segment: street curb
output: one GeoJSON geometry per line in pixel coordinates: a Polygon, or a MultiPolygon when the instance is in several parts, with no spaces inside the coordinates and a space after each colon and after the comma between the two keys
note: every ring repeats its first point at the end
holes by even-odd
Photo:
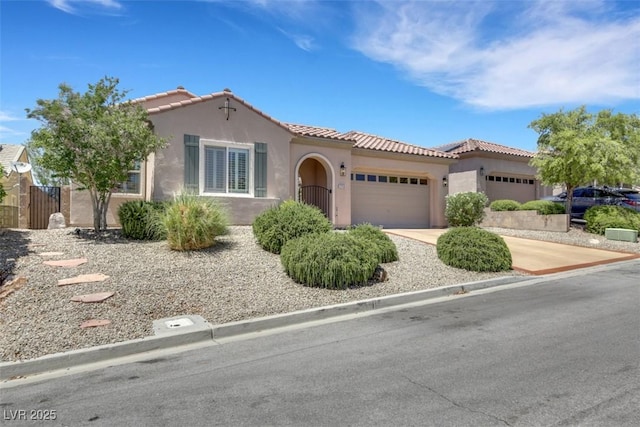
{"type": "Polygon", "coordinates": [[[77,366],[100,362],[147,352],[209,341],[214,342],[218,338],[224,338],[326,319],[339,316],[366,312],[379,309],[419,302],[426,300],[530,280],[531,276],[508,276],[499,278],[375,298],[275,315],[253,319],[216,325],[212,325],[205,321],[195,327],[177,328],[174,332],[116,343],[52,354],[30,360],[0,363],[0,382],[57,370],[68,369],[77,366]]]}

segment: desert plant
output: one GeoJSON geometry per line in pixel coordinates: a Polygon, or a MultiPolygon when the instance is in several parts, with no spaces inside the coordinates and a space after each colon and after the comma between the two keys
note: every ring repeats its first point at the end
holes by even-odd
{"type": "Polygon", "coordinates": [[[161,220],[167,231],[167,239],[171,249],[183,251],[203,249],[214,245],[216,237],[226,234],[228,222],[226,211],[213,199],[200,197],[189,193],[182,193],[175,196],[173,201],[169,203],[161,220]]]}
{"type": "Polygon", "coordinates": [[[484,193],[470,192],[464,192],[446,196],[445,217],[451,227],[468,226],[472,226],[481,222],[485,215],[484,208],[488,202],[488,198],[484,193]]]}
{"type": "Polygon", "coordinates": [[[446,265],[471,271],[482,272],[497,272],[511,269],[512,261],[511,253],[503,239],[498,235],[477,227],[457,227],[449,230],[438,238],[436,248],[439,259],[446,265]]]}
{"type": "Polygon", "coordinates": [[[258,242],[262,248],[272,253],[279,254],[283,245],[289,240],[309,234],[316,233],[326,233],[332,229],[332,224],[317,207],[298,202],[292,200],[288,200],[277,206],[268,209],[257,216],[252,225],[254,234],[258,242]]]}
{"type": "Polygon", "coordinates": [[[518,210],[521,205],[521,203],[514,200],[502,199],[500,200],[494,200],[489,206],[491,211],[514,211],[518,210]]]}
{"type": "Polygon", "coordinates": [[[307,286],[334,289],[345,289],[350,286],[365,285],[373,275],[378,264],[377,255],[377,249],[373,243],[362,238],[355,237],[349,233],[332,233],[309,234],[286,242],[282,248],[281,261],[286,273],[295,281],[307,286]]]}
{"type": "Polygon", "coordinates": [[[387,263],[399,260],[398,259],[398,252],[395,243],[378,227],[366,223],[350,228],[348,231],[352,236],[363,239],[374,244],[378,254],[378,263],[387,263]]]}
{"type": "Polygon", "coordinates": [[[597,234],[604,234],[606,228],[620,228],[636,230],[640,233],[640,213],[632,209],[620,206],[610,205],[591,206],[585,213],[584,218],[586,222],[586,231],[597,234]]]}
{"type": "Polygon", "coordinates": [[[162,223],[161,218],[166,205],[162,202],[153,202],[141,201],[128,201],[119,206],[118,215],[122,230],[122,235],[125,237],[138,240],[161,240],[166,238],[166,230],[162,223]]]}
{"type": "Polygon", "coordinates": [[[522,204],[518,210],[536,210],[540,215],[561,214],[565,214],[565,208],[563,204],[557,203],[551,201],[545,200],[533,200],[522,204]]]}

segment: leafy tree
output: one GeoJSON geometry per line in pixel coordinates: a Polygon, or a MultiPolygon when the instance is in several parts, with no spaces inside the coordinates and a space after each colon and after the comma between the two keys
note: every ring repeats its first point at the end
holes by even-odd
{"type": "Polygon", "coordinates": [[[34,143],[31,139],[25,145],[32,168],[32,173],[35,179],[40,185],[47,186],[58,186],[69,185],[69,179],[60,177],[54,172],[42,166],[42,157],[44,153],[44,149],[33,147],[34,143]]]}
{"type": "MultiPolygon", "coordinates": [[[[7,194],[3,186],[0,183],[0,204],[3,201],[7,194]]],[[[0,163],[0,178],[4,177],[5,172],[3,167],[0,163]]]]}
{"type": "Polygon", "coordinates": [[[34,151],[39,150],[38,164],[60,179],[70,179],[79,185],[81,190],[89,190],[92,199],[94,228],[97,232],[107,228],[106,215],[112,192],[121,182],[125,181],[129,170],[133,169],[136,162],[147,158],[149,154],[165,146],[166,142],[154,134],[146,112],[141,106],[124,100],[127,92],[117,89],[118,78],[106,77],[94,84],[89,84],[87,92],[79,94],[66,84],[60,84],[58,98],[51,100],[38,99],[36,108],[26,110],[28,117],[38,119],[43,125],[32,133],[28,146],[34,151]]]}
{"type": "Polygon", "coordinates": [[[632,183],[640,181],[640,121],[636,115],[614,114],[609,110],[604,110],[595,115],[587,112],[585,105],[566,112],[562,109],[557,113],[545,114],[530,123],[529,127],[538,133],[538,150],[530,164],[537,168],[539,177],[544,185],[563,185],[567,192],[566,212],[570,211],[574,188],[592,182],[603,184],[614,184],[622,182],[632,183]]]}

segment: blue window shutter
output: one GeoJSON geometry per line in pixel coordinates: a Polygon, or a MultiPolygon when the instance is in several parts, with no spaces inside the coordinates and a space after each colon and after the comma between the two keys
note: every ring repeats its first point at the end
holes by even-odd
{"type": "Polygon", "coordinates": [[[184,188],[189,191],[197,193],[199,190],[199,136],[184,134],[184,188]]]}
{"type": "Polygon", "coordinates": [[[254,197],[267,197],[267,143],[255,143],[254,187],[254,197]]]}

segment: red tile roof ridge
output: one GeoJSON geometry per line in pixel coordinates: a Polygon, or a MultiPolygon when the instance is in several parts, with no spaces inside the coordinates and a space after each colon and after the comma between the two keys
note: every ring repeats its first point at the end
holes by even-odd
{"type": "Polygon", "coordinates": [[[130,100],[130,102],[134,103],[138,103],[147,101],[154,100],[172,95],[176,94],[181,93],[185,94],[191,98],[197,97],[196,95],[181,87],[176,89],[164,92],[162,92],[130,100]]]}
{"type": "Polygon", "coordinates": [[[292,132],[301,136],[305,136],[327,138],[352,142],[356,141],[344,135],[347,135],[333,128],[327,127],[308,125],[302,124],[286,123],[282,123],[289,128],[292,132]]]}
{"type": "Polygon", "coordinates": [[[416,145],[369,133],[358,131],[349,131],[344,135],[357,141],[354,145],[355,148],[363,148],[381,151],[393,152],[444,158],[458,158],[458,154],[450,153],[435,149],[427,148],[416,145]]]}
{"type": "Polygon", "coordinates": [[[450,147],[446,152],[460,154],[478,150],[479,151],[513,155],[515,156],[530,157],[534,157],[535,153],[530,151],[506,146],[504,145],[472,138],[467,138],[467,139],[446,145],[450,147]]]}

